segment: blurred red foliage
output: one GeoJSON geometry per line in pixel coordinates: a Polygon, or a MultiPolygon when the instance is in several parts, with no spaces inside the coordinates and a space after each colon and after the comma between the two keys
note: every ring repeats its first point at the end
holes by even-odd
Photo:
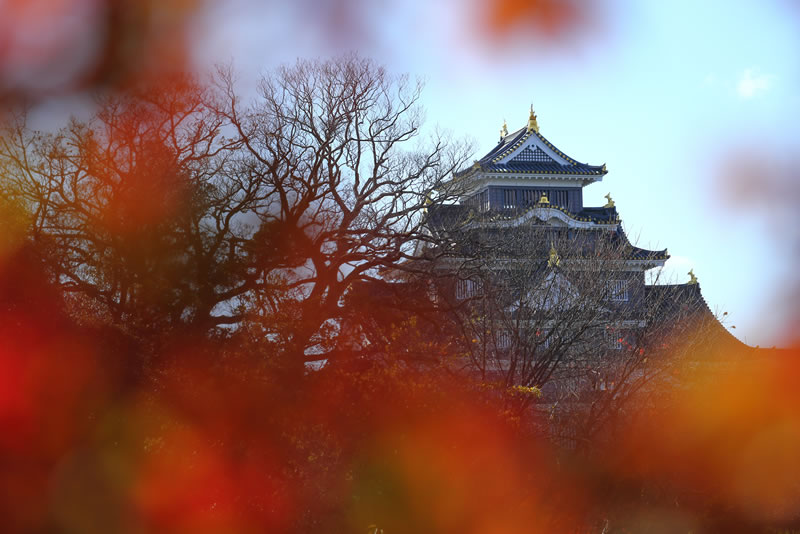
{"type": "Polygon", "coordinates": [[[601,1],[583,0],[490,0],[481,3],[476,24],[480,35],[490,42],[498,42],[506,46],[510,39],[518,38],[523,42],[532,42],[544,47],[552,47],[561,50],[569,49],[574,43],[588,36],[596,37],[605,13],[601,1]]]}
{"type": "Polygon", "coordinates": [[[489,3],[490,17],[489,21],[493,31],[500,33],[507,31],[517,25],[528,25],[539,30],[547,36],[554,36],[583,22],[582,18],[584,14],[577,3],[554,0],[497,0],[489,3]]]}
{"type": "MultiPolygon", "coordinates": [[[[733,526],[789,524],[800,520],[800,395],[800,352],[765,352],[760,359],[726,358],[740,363],[704,368],[671,404],[642,406],[642,415],[618,430],[611,445],[599,442],[594,454],[580,457],[556,451],[519,419],[510,417],[495,395],[433,363],[418,368],[406,362],[409,347],[439,356],[447,351],[414,336],[415,324],[399,326],[361,300],[350,304],[397,331],[382,359],[308,371],[299,381],[286,382],[271,364],[268,344],[259,347],[182,332],[159,331],[156,339],[141,339],[111,328],[89,327],[66,309],[65,299],[29,249],[16,238],[0,247],[0,505],[4,531],[157,532],[362,532],[372,523],[388,532],[572,532],[610,518],[617,525],[733,526]]],[[[127,88],[148,77],[187,68],[186,25],[199,4],[190,1],[12,0],[4,2],[0,28],[0,100],[13,101],[90,88],[127,88]],[[50,40],[31,43],[29,35],[53,35],[50,40]],[[70,18],[75,12],[89,22],[88,28],[70,18]]],[[[519,29],[546,40],[573,34],[593,23],[589,2],[498,0],[486,4],[488,38],[495,40],[519,29]]],[[[168,159],[155,156],[136,171],[131,188],[112,202],[106,222],[111,233],[123,234],[174,213],[184,192],[163,183],[175,177],[168,159]],[[162,189],[175,190],[175,196],[153,198],[162,189]]],[[[348,14],[353,4],[344,1],[339,7],[348,14]]]]}
{"type": "Polygon", "coordinates": [[[502,405],[482,389],[433,365],[424,371],[389,360],[355,368],[334,366],[308,373],[301,383],[284,384],[263,356],[221,341],[202,341],[185,333],[171,335],[151,364],[142,361],[136,340],[78,326],[60,312],[60,299],[24,250],[3,262],[0,291],[2,339],[0,405],[0,487],[6,531],[42,530],[196,532],[362,531],[371,523],[390,532],[505,532],[522,528],[532,532],[571,532],[607,521],[635,529],[654,524],[709,529],[787,525],[800,518],[800,397],[795,386],[800,378],[798,351],[764,353],[759,360],[725,354],[727,363],[686,371],[687,386],[672,403],[643,407],[641,416],[618,430],[612,447],[598,443],[595,456],[560,455],[517,419],[506,417],[502,405]]]}
{"type": "Polygon", "coordinates": [[[5,0],[0,7],[0,100],[27,101],[51,95],[91,89],[124,87],[146,78],[155,78],[167,72],[180,72],[191,68],[187,44],[187,29],[200,4],[192,0],[146,1],[132,0],[5,0]]]}

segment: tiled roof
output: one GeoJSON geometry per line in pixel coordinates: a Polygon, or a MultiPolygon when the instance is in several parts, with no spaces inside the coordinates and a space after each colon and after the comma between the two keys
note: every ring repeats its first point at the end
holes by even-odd
{"type": "Polygon", "coordinates": [[[677,330],[683,329],[685,335],[701,335],[719,348],[737,349],[746,348],[751,349],[730,333],[719,321],[709,307],[702,294],[699,283],[688,284],[654,285],[645,286],[645,296],[655,315],[658,320],[670,325],[677,330]]]}
{"type": "MultiPolygon", "coordinates": [[[[477,211],[474,207],[464,204],[453,204],[451,205],[440,205],[429,209],[429,223],[438,226],[454,225],[458,223],[463,223],[469,219],[481,222],[508,221],[523,217],[528,211],[538,208],[535,204],[523,209],[517,208],[503,210],[477,211]]],[[[615,208],[585,208],[577,214],[571,212],[565,208],[551,203],[547,208],[558,210],[577,221],[586,222],[592,222],[600,224],[617,224],[619,220],[615,208]]]]}
{"type": "MultiPolygon", "coordinates": [[[[523,128],[502,138],[498,144],[488,153],[475,163],[479,168],[486,171],[505,173],[556,174],[579,175],[584,176],[588,175],[601,176],[607,173],[605,165],[596,166],[578,162],[564,153],[556,147],[537,131],[523,128]],[[535,136],[539,141],[565,160],[567,164],[562,164],[551,158],[539,148],[531,150],[527,147],[514,157],[502,163],[499,161],[510,155],[524,144],[531,136],[535,136]]],[[[465,174],[470,168],[457,174],[465,174]]]]}
{"type": "MultiPolygon", "coordinates": [[[[493,223],[512,220],[525,215],[525,211],[512,210],[477,212],[471,207],[466,205],[443,205],[428,210],[428,228],[437,235],[440,231],[446,233],[452,230],[461,231],[465,230],[468,223],[488,223],[490,229],[493,223]]],[[[669,259],[668,249],[658,250],[650,250],[634,246],[629,241],[621,226],[616,226],[612,234],[603,234],[611,240],[606,243],[613,247],[621,247],[625,252],[625,257],[630,260],[655,261],[669,259]]],[[[588,208],[581,213],[589,212],[606,213],[605,218],[588,219],[584,216],[579,219],[583,220],[592,220],[600,224],[617,223],[616,210],[612,208],[588,208]]],[[[497,227],[497,231],[507,234],[515,232],[514,228],[503,228],[497,227]]],[[[574,218],[579,218],[562,208],[553,206],[574,218]]],[[[588,249],[583,252],[589,255],[594,254],[594,249],[588,249]]],[[[546,226],[537,220],[531,224],[546,226]]],[[[503,241],[501,237],[497,242],[498,246],[503,241]]]]}
{"type": "Polygon", "coordinates": [[[618,237],[630,245],[630,258],[640,260],[664,260],[669,259],[668,249],[656,250],[651,250],[638,247],[630,244],[630,242],[621,226],[618,227],[616,232],[618,237]]]}
{"type": "Polygon", "coordinates": [[[600,223],[607,222],[618,222],[618,215],[615,207],[608,208],[602,207],[584,207],[580,212],[576,214],[578,219],[584,219],[600,223]]]}
{"type": "Polygon", "coordinates": [[[499,164],[493,164],[482,165],[483,169],[492,172],[513,173],[517,174],[521,173],[542,174],[593,175],[604,175],[605,173],[601,167],[596,167],[584,164],[568,165],[562,165],[554,161],[550,163],[536,162],[516,162],[512,160],[507,163],[499,164]]]}

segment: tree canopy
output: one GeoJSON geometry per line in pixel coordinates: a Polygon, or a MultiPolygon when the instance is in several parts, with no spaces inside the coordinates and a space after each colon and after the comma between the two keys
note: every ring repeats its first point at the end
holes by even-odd
{"type": "Polygon", "coordinates": [[[282,68],[264,79],[257,99],[243,103],[236,94],[230,70],[219,69],[213,85],[204,86],[190,79],[177,79],[99,100],[96,114],[88,121],[75,120],[54,134],[29,131],[21,114],[5,128],[0,151],[7,186],[32,214],[31,234],[54,281],[89,307],[97,318],[137,332],[167,328],[213,329],[225,325],[249,325],[296,360],[318,359],[335,347],[344,294],[358,280],[379,280],[379,272],[400,267],[410,258],[414,241],[422,237],[422,209],[433,191],[466,159],[466,147],[435,134],[431,141],[421,139],[422,114],[418,106],[421,84],[390,75],[369,60],[354,56],[326,62],[299,61],[295,66],[282,68]]]}

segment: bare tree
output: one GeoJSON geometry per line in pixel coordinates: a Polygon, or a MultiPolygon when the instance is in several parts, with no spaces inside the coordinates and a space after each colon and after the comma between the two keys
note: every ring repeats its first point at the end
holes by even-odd
{"type": "Polygon", "coordinates": [[[423,238],[422,212],[431,195],[466,158],[466,147],[435,136],[431,142],[409,147],[419,136],[423,117],[417,104],[422,86],[403,77],[393,77],[370,61],[353,56],[329,62],[302,61],[264,80],[258,101],[244,109],[235,96],[230,75],[223,71],[221,79],[225,100],[219,111],[235,128],[241,147],[238,157],[239,172],[260,185],[260,209],[255,213],[258,229],[254,239],[256,264],[276,255],[276,251],[291,250],[295,257],[287,258],[281,270],[261,272],[259,283],[268,283],[269,277],[279,275],[286,288],[281,300],[256,307],[264,315],[265,335],[279,337],[290,352],[314,359],[330,356],[333,345],[325,334],[338,329],[343,295],[358,280],[380,281],[380,271],[399,269],[413,256],[412,243],[423,238]],[[292,314],[276,331],[274,315],[292,314]]]}
{"type": "Polygon", "coordinates": [[[490,212],[463,216],[436,216],[432,224],[440,245],[427,254],[438,280],[440,299],[460,329],[462,368],[505,394],[512,410],[519,414],[533,406],[544,415],[548,431],[576,446],[594,439],[623,413],[631,399],[669,383],[672,372],[696,351],[696,342],[717,326],[696,285],[646,286],[644,272],[663,264],[667,251],[649,251],[633,246],[618,225],[581,229],[550,225],[534,217],[490,212]]]}
{"type": "Polygon", "coordinates": [[[220,135],[221,121],[205,103],[208,95],[202,87],[187,80],[170,80],[157,87],[148,87],[100,99],[97,113],[88,122],[74,120],[54,134],[29,130],[22,112],[6,124],[0,140],[0,157],[6,169],[4,180],[19,194],[32,216],[31,234],[55,282],[78,299],[99,318],[135,330],[165,324],[222,324],[231,317],[212,313],[216,305],[232,296],[246,275],[237,265],[240,258],[233,249],[237,240],[246,238],[231,221],[248,195],[245,185],[225,177],[228,141],[220,135]]]}
{"type": "Polygon", "coordinates": [[[21,113],[6,125],[0,143],[0,161],[7,170],[3,179],[23,197],[33,220],[30,235],[39,245],[54,280],[104,320],[142,330],[157,325],[188,326],[206,331],[222,325],[246,326],[297,362],[334,356],[345,293],[358,280],[379,280],[381,270],[403,268],[421,231],[422,214],[428,198],[465,158],[467,148],[434,134],[433,140],[421,140],[420,84],[389,74],[369,60],[353,56],[327,61],[305,61],[278,70],[263,80],[259,97],[244,105],[234,91],[231,71],[221,69],[212,88],[182,79],[99,101],[97,114],[87,123],[75,120],[54,135],[29,130],[21,113]]]}

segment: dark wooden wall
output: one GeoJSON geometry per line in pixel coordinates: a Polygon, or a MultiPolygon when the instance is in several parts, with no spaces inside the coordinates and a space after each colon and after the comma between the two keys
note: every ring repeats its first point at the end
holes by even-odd
{"type": "MultiPolygon", "coordinates": [[[[573,213],[579,213],[583,208],[581,187],[558,188],[528,187],[514,186],[489,186],[488,190],[489,200],[489,208],[493,210],[516,209],[525,209],[540,199],[542,194],[546,194],[550,203],[564,208],[573,213]]],[[[465,202],[480,207],[477,198],[482,193],[478,193],[465,202]]]]}

